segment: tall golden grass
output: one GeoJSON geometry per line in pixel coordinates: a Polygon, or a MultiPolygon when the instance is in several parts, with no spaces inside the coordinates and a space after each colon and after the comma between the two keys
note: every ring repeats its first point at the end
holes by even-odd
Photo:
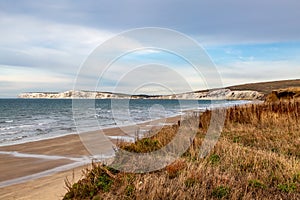
{"type": "MultiPolygon", "coordinates": [[[[300,102],[277,102],[275,103],[267,103],[236,106],[226,109],[226,120],[221,136],[212,151],[204,158],[199,158],[199,150],[204,139],[210,121],[211,111],[206,111],[199,117],[194,116],[192,120],[199,120],[199,128],[190,148],[176,161],[162,170],[143,174],[136,174],[120,172],[99,163],[94,163],[91,169],[85,171],[83,179],[73,184],[67,181],[68,191],[63,199],[274,199],[300,199],[300,125],[299,121],[300,107],[300,102]]],[[[171,141],[179,127],[179,124],[163,128],[156,134],[148,138],[142,139],[134,143],[120,143],[119,148],[134,152],[147,152],[156,150],[171,141]]]]}

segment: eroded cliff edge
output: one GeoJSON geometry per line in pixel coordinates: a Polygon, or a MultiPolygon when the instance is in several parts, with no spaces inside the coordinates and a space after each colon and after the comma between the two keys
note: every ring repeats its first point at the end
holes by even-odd
{"type": "Polygon", "coordinates": [[[52,92],[46,92],[48,93],[40,92],[36,92],[22,93],[17,97],[22,98],[35,98],[58,99],[65,99],[74,98],[93,99],[93,98],[100,99],[127,99],[131,98],[140,99],[204,99],[215,100],[219,99],[232,100],[261,100],[264,98],[264,94],[260,92],[250,90],[238,91],[233,91],[229,89],[218,89],[214,90],[206,91],[201,91],[170,95],[157,95],[153,96],[149,95],[131,95],[125,94],[104,92],[84,91],[74,91],[72,90],[58,93],[52,92]]]}

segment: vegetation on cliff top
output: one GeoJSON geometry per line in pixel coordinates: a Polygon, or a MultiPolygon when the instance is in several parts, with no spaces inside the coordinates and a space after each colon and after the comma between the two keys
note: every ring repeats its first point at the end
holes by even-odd
{"type": "MultiPolygon", "coordinates": [[[[142,174],[136,174],[120,172],[104,165],[94,163],[91,169],[87,169],[84,174],[84,178],[78,182],[73,184],[67,183],[68,192],[64,195],[64,199],[300,199],[300,102],[277,102],[251,105],[237,106],[226,109],[227,114],[222,134],[214,148],[205,158],[199,158],[198,153],[209,124],[211,111],[207,111],[200,116],[200,121],[199,128],[191,146],[178,160],[160,171],[142,174]]],[[[174,137],[178,124],[161,129],[155,136],[142,139],[132,144],[120,142],[119,147],[128,151],[141,152],[147,152],[155,150],[164,145],[174,137]]]]}
{"type": "Polygon", "coordinates": [[[282,88],[300,87],[300,79],[295,79],[297,80],[287,80],[275,81],[265,82],[253,83],[238,85],[227,87],[229,89],[234,91],[235,90],[251,90],[261,92],[266,95],[270,93],[274,90],[278,90],[282,88]]]}
{"type": "Polygon", "coordinates": [[[266,100],[267,102],[284,101],[299,101],[300,99],[300,87],[293,87],[289,88],[281,89],[277,90],[273,90],[268,96],[267,94],[266,100]]]}

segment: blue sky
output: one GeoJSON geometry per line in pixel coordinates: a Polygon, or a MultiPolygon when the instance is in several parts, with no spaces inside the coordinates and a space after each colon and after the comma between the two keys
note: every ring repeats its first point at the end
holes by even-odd
{"type": "MultiPolygon", "coordinates": [[[[89,0],[85,1],[73,0],[50,1],[16,0],[1,0],[0,8],[0,97],[16,97],[19,93],[29,91],[62,91],[72,89],[79,68],[94,49],[108,39],[126,30],[143,27],[159,27],[171,29],[178,31],[197,41],[205,50],[215,64],[222,79],[223,85],[209,84],[218,87],[244,83],[299,78],[300,70],[300,2],[296,0],[273,0],[257,1],[220,0],[200,1],[161,0],[145,1],[135,0],[113,1],[89,0]]],[[[139,63],[160,63],[172,68],[190,84],[192,89],[205,89],[204,81],[185,63],[177,57],[163,52],[150,51],[142,56],[138,53],[126,56],[117,63],[114,69],[110,69],[103,79],[104,84],[98,86],[99,90],[113,91],[117,82],[122,83],[121,92],[131,92],[137,87],[130,76],[120,82],[120,79],[134,62],[137,67],[139,63]]],[[[143,77],[142,71],[136,70],[133,74],[141,79],[157,82],[162,79],[170,80],[167,84],[177,92],[185,90],[175,78],[168,78],[176,75],[173,71],[169,73],[162,67],[161,73],[151,73],[151,67],[146,67],[142,69],[153,76],[143,77]]],[[[156,88],[149,92],[149,87],[137,92],[146,93],[153,93],[165,92],[160,88],[156,88]]],[[[129,41],[121,45],[131,45],[129,41]]]]}

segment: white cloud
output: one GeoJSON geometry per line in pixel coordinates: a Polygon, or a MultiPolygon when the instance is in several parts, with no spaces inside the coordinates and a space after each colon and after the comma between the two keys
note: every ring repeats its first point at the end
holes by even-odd
{"type": "Polygon", "coordinates": [[[13,97],[17,96],[20,92],[41,91],[62,91],[72,89],[73,83],[73,77],[43,69],[38,69],[26,67],[14,66],[6,66],[0,65],[0,72],[1,70],[0,79],[0,89],[2,97],[13,97]]]}
{"type": "Polygon", "coordinates": [[[1,33],[0,42],[1,44],[0,53],[0,64],[4,64],[13,65],[18,64],[28,66],[35,66],[41,68],[47,68],[51,67],[53,71],[60,71],[64,69],[73,69],[75,73],[78,67],[92,50],[107,39],[112,36],[111,32],[104,30],[100,30],[82,26],[63,24],[33,18],[21,15],[0,15],[0,29],[1,33]]]}
{"type": "MultiPolygon", "coordinates": [[[[80,65],[96,47],[114,35],[114,30],[123,30],[128,28],[151,25],[174,28],[190,35],[197,39],[201,44],[207,45],[261,43],[277,41],[297,41],[299,37],[299,26],[296,26],[299,12],[297,8],[298,2],[294,4],[282,3],[275,3],[270,7],[269,3],[254,2],[219,5],[219,2],[196,3],[183,5],[174,3],[174,9],[170,7],[168,3],[157,4],[138,3],[142,7],[138,9],[127,3],[122,4],[123,9],[121,13],[113,4],[106,2],[97,3],[104,9],[100,13],[99,8],[95,8],[86,2],[74,3],[67,2],[62,5],[56,5],[46,6],[42,3],[38,4],[32,1],[26,1],[18,8],[8,3],[7,9],[13,10],[0,13],[0,69],[0,88],[3,96],[3,91],[8,95],[14,96],[22,90],[60,90],[69,89],[80,65]],[[292,11],[278,15],[277,10],[283,9],[292,11]],[[151,10],[161,10],[154,16],[150,15],[151,10]],[[253,15],[253,11],[258,11],[257,15],[253,15]],[[22,6],[28,8],[21,11],[22,6]],[[165,13],[162,19],[161,12],[165,13]],[[190,12],[177,12],[186,10],[190,12]],[[228,12],[223,12],[225,7],[228,12]]],[[[223,79],[224,85],[231,85],[243,83],[280,79],[299,78],[299,62],[285,61],[256,61],[252,56],[246,59],[237,53],[228,51],[227,54],[238,54],[234,57],[241,60],[234,62],[230,60],[231,64],[219,64],[218,69],[223,79]]],[[[157,72],[148,70],[136,74],[132,79],[127,81],[122,88],[125,92],[144,80],[156,82],[168,81],[169,86],[180,91],[186,89],[174,78],[174,74],[163,71],[157,72]]],[[[188,66],[182,65],[174,67],[170,64],[175,71],[189,83],[194,90],[207,88],[205,81],[206,77],[209,87],[220,87],[219,83],[215,81],[213,72],[208,70],[204,79],[188,66]]],[[[105,47],[111,49],[109,57],[119,52],[141,48],[145,45],[134,39],[119,36],[111,43],[107,42],[105,47]]],[[[106,81],[113,82],[118,80],[132,68],[128,67],[139,63],[124,63],[107,71],[106,81]]],[[[95,59],[91,64],[92,68],[82,72],[86,76],[81,86],[91,88],[98,77],[99,67],[99,60],[95,59]]],[[[163,42],[170,48],[176,47],[180,49],[186,49],[186,41],[175,38],[169,38],[163,42]]],[[[137,51],[136,56],[150,55],[158,52],[153,50],[137,51]]],[[[148,39],[149,33],[139,34],[140,39],[148,39]]],[[[162,41],[157,40],[153,43],[159,46],[162,41]]],[[[154,37],[160,38],[164,35],[155,35],[154,37]]],[[[109,90],[112,86],[104,88],[109,90]]],[[[144,90],[150,91],[148,87],[144,90]]]]}
{"type": "Polygon", "coordinates": [[[5,82],[26,83],[37,83],[35,84],[43,83],[47,83],[51,84],[56,83],[64,84],[66,83],[70,83],[70,77],[65,76],[61,74],[57,74],[57,73],[45,70],[34,69],[30,68],[26,68],[10,66],[1,66],[0,64],[0,69],[1,73],[0,76],[0,80],[5,82]]]}
{"type": "Polygon", "coordinates": [[[300,69],[300,65],[298,62],[286,60],[279,61],[247,61],[241,62],[243,61],[234,62],[230,64],[221,66],[217,66],[219,72],[222,77],[225,86],[229,86],[238,84],[256,82],[260,82],[277,80],[294,79],[299,79],[300,69]]]}

